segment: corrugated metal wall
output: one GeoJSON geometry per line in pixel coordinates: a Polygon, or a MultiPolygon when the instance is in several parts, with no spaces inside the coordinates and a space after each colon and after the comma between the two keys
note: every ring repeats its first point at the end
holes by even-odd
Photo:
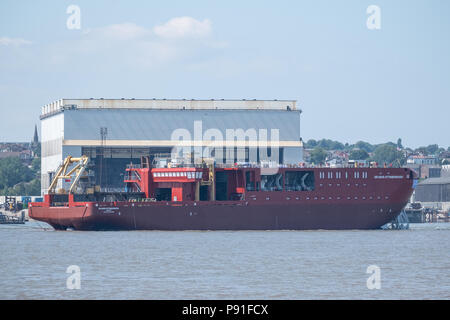
{"type": "Polygon", "coordinates": [[[225,137],[226,129],[236,129],[241,128],[245,130],[252,128],[257,129],[267,129],[270,136],[270,129],[279,129],[280,140],[293,141],[298,141],[300,137],[300,116],[299,112],[256,110],[217,110],[213,111],[191,110],[115,110],[111,109],[101,110],[68,110],[64,111],[65,119],[64,135],[66,140],[100,140],[100,127],[108,127],[108,140],[170,140],[173,131],[181,128],[189,130],[193,136],[194,121],[203,121],[203,132],[208,129],[213,128],[220,130],[225,137]]]}
{"type": "Polygon", "coordinates": [[[450,202],[450,184],[426,184],[420,185],[420,184],[416,186],[415,195],[415,201],[426,202],[450,202]]]}

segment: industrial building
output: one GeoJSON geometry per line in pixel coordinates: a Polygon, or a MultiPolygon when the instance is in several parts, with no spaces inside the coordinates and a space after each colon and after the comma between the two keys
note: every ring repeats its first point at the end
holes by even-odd
{"type": "MultiPolygon", "coordinates": [[[[128,163],[139,163],[141,156],[153,156],[163,153],[170,154],[175,146],[180,145],[179,133],[184,133],[183,150],[188,149],[193,157],[198,159],[204,156],[205,148],[210,148],[213,157],[233,162],[240,159],[250,162],[259,162],[274,159],[273,150],[276,150],[277,159],[279,164],[297,164],[303,161],[303,146],[300,134],[300,111],[293,100],[200,100],[132,99],[60,99],[43,107],[41,115],[41,133],[42,151],[41,178],[42,194],[47,191],[56,170],[65,157],[87,155],[93,165],[90,173],[98,187],[117,190],[123,188],[123,174],[128,163]],[[223,144],[214,144],[218,139],[222,140],[223,144]],[[222,153],[216,153],[220,146],[222,153]],[[244,154],[244,159],[236,156],[244,154]],[[251,134],[256,132],[256,137],[251,134]]],[[[71,181],[62,181],[59,187],[64,188],[71,181]]]]}
{"type": "Polygon", "coordinates": [[[435,208],[445,211],[450,210],[450,177],[442,177],[438,178],[430,178],[423,181],[418,184],[415,191],[414,196],[414,202],[420,202],[424,207],[435,208]]]}

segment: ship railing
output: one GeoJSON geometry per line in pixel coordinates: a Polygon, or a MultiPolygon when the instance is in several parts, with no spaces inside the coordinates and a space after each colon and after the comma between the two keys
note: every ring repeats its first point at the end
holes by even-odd
{"type": "Polygon", "coordinates": [[[142,165],[140,164],[128,164],[127,167],[127,169],[141,169],[142,167],[142,165]]]}
{"type": "Polygon", "coordinates": [[[100,187],[100,192],[103,193],[124,193],[126,192],[126,188],[110,187],[102,187],[101,189],[100,187]]]}
{"type": "Polygon", "coordinates": [[[131,173],[125,174],[124,179],[125,180],[138,180],[140,181],[141,179],[139,175],[134,172],[129,172],[131,173]]]}

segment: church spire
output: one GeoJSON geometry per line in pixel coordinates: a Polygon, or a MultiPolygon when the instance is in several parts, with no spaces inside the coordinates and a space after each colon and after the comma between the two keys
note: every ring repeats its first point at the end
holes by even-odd
{"type": "Polygon", "coordinates": [[[37,129],[37,125],[35,125],[35,129],[33,141],[33,144],[37,145],[39,142],[38,132],[37,129]]]}

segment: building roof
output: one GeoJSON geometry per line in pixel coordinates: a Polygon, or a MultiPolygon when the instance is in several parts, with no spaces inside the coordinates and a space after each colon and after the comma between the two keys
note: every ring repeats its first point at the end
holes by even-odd
{"type": "Polygon", "coordinates": [[[428,185],[445,184],[450,184],[450,177],[441,177],[437,178],[429,178],[419,183],[419,185],[428,185]]]}
{"type": "Polygon", "coordinates": [[[217,100],[212,99],[208,100],[182,99],[92,99],[61,99],[46,105],[42,107],[41,117],[46,117],[67,109],[150,109],[185,110],[255,110],[302,111],[297,109],[295,100],[259,100],[255,99],[251,100],[227,100],[223,99],[217,100]]]}

